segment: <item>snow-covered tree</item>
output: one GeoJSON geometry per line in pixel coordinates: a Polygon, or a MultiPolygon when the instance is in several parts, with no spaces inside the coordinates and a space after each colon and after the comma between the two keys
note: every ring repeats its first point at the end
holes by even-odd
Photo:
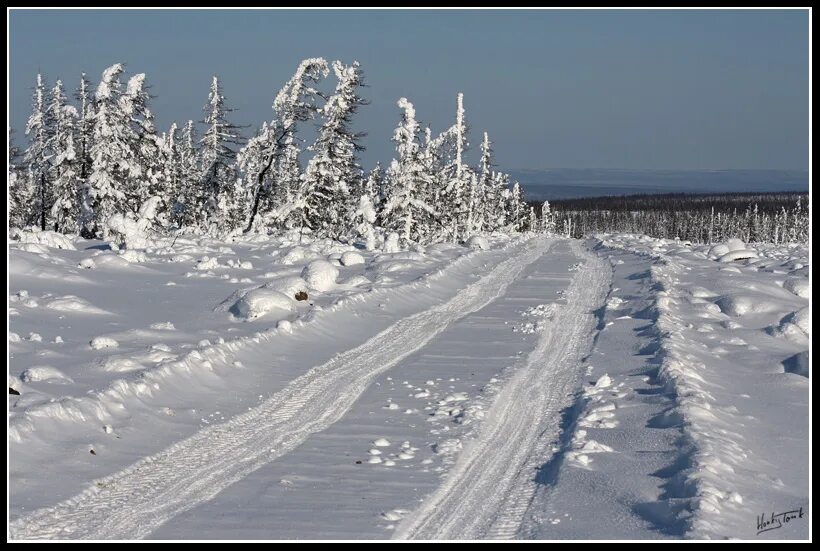
{"type": "Polygon", "coordinates": [[[353,213],[353,221],[355,225],[355,231],[357,235],[364,242],[366,250],[374,250],[376,246],[376,231],[375,227],[376,219],[376,211],[369,196],[365,195],[361,195],[356,209],[353,213]]]}
{"type": "Polygon", "coordinates": [[[472,230],[472,211],[474,207],[474,196],[472,183],[472,171],[469,166],[464,163],[463,156],[468,146],[467,139],[468,130],[463,103],[463,93],[459,93],[457,97],[457,104],[456,123],[447,134],[453,140],[454,158],[452,163],[447,169],[447,182],[440,199],[443,222],[449,234],[449,238],[454,242],[467,237],[472,230]]]}
{"type": "Polygon", "coordinates": [[[21,160],[21,154],[13,138],[14,131],[10,126],[8,141],[9,146],[8,155],[8,179],[9,213],[9,227],[23,228],[31,222],[33,215],[32,203],[34,194],[27,172],[20,164],[21,160]]]}
{"type": "Polygon", "coordinates": [[[396,232],[405,246],[411,243],[425,242],[429,236],[431,229],[422,222],[431,216],[435,216],[436,209],[424,200],[423,190],[431,185],[429,174],[420,160],[420,150],[418,138],[419,126],[416,120],[414,105],[405,98],[398,100],[398,107],[403,110],[402,119],[393,136],[393,140],[396,144],[397,159],[393,160],[388,170],[386,194],[382,210],[383,223],[386,230],[396,232]]]}
{"type": "Polygon", "coordinates": [[[81,193],[77,151],[75,145],[75,125],[79,115],[75,107],[68,105],[61,81],[58,80],[52,91],[50,103],[48,107],[48,116],[52,123],[52,134],[49,141],[49,148],[52,154],[49,177],[52,184],[52,195],[53,199],[49,215],[55,231],[66,233],[77,233],[81,210],[81,193]]]}
{"type": "Polygon", "coordinates": [[[255,167],[256,173],[250,177],[252,182],[251,192],[252,198],[245,232],[257,227],[270,227],[286,219],[299,203],[292,198],[293,191],[297,188],[301,171],[298,163],[299,149],[296,138],[297,123],[309,120],[319,112],[317,104],[322,95],[313,86],[329,73],[327,62],[322,58],[311,58],[302,61],[294,75],[276,96],[273,106],[276,116],[268,126],[266,132],[256,137],[256,143],[248,151],[257,151],[259,158],[253,161],[246,158],[244,165],[255,167]]]}
{"type": "Polygon", "coordinates": [[[93,127],[90,154],[92,161],[91,173],[88,180],[88,196],[91,202],[93,217],[90,218],[88,230],[107,239],[106,221],[115,212],[126,212],[128,208],[127,197],[123,189],[123,183],[139,175],[139,166],[132,160],[132,137],[130,116],[125,108],[120,77],[123,71],[123,64],[115,64],[105,70],[97,87],[94,99],[93,127]]]}
{"type": "Polygon", "coordinates": [[[31,222],[35,223],[44,231],[50,223],[50,210],[53,203],[53,191],[50,179],[50,170],[52,153],[49,148],[49,143],[52,133],[51,123],[45,102],[45,84],[41,74],[38,73],[32,101],[32,113],[28,120],[26,127],[26,134],[30,140],[24,156],[29,180],[34,192],[32,198],[33,202],[32,207],[34,218],[31,222]]]}
{"type": "Polygon", "coordinates": [[[76,166],[78,181],[78,228],[85,237],[92,237],[92,235],[85,233],[85,229],[93,222],[93,209],[88,180],[92,170],[92,160],[90,154],[93,136],[93,99],[91,95],[91,84],[86,77],[86,73],[82,73],[79,86],[74,94],[78,104],[78,119],[75,125],[75,137],[74,141],[76,158],[76,166]]]}
{"type": "Polygon", "coordinates": [[[511,230],[516,231],[522,231],[527,228],[529,211],[523,197],[519,183],[515,182],[508,196],[507,203],[507,222],[511,230]]]}
{"type": "Polygon", "coordinates": [[[482,142],[480,147],[481,153],[478,176],[477,189],[479,199],[476,211],[476,225],[478,231],[494,231],[497,217],[497,209],[499,202],[497,195],[498,191],[493,184],[493,176],[492,145],[489,139],[488,133],[484,131],[482,142]]]}
{"type": "MultiPolygon", "coordinates": [[[[165,159],[162,154],[161,139],[157,136],[153,116],[148,104],[150,98],[145,86],[145,73],[133,75],[129,80],[122,103],[126,114],[130,119],[131,170],[124,186],[128,209],[135,214],[144,202],[150,197],[165,195],[164,168],[165,159]]],[[[163,206],[159,206],[159,213],[164,210],[163,206]]]]}
{"type": "Polygon", "coordinates": [[[334,61],[332,67],[338,80],[335,92],[327,101],[321,112],[324,120],[315,143],[311,148],[315,153],[308,165],[302,183],[299,196],[304,198],[300,223],[308,227],[318,235],[338,239],[349,234],[353,230],[352,215],[359,207],[359,199],[354,195],[361,187],[361,169],[356,158],[356,152],[364,149],[357,141],[364,134],[354,132],[350,127],[352,117],[361,105],[366,105],[366,101],[359,95],[359,89],[363,84],[363,75],[357,61],[347,67],[339,61],[334,61]]]}
{"type": "Polygon", "coordinates": [[[213,76],[207,102],[203,108],[205,116],[202,122],[207,127],[200,143],[200,160],[201,174],[197,204],[197,208],[201,216],[200,223],[203,228],[220,233],[233,231],[240,221],[236,219],[238,204],[242,197],[236,197],[236,161],[237,149],[243,142],[240,132],[240,127],[229,121],[228,114],[233,110],[226,105],[225,99],[217,76],[213,76]]]}
{"type": "Polygon", "coordinates": [[[175,195],[176,201],[172,211],[172,218],[178,228],[193,229],[197,224],[197,201],[201,174],[199,168],[196,129],[193,121],[188,120],[181,133],[181,138],[176,147],[179,157],[179,184],[175,195]]]}
{"type": "Polygon", "coordinates": [[[384,179],[381,164],[377,162],[376,166],[369,172],[367,178],[364,179],[362,185],[362,194],[370,198],[372,204],[376,207],[380,203],[384,193],[384,179]]]}
{"type": "Polygon", "coordinates": [[[184,207],[182,203],[183,183],[183,175],[182,154],[180,144],[180,132],[176,122],[173,122],[167,133],[163,135],[161,142],[162,154],[165,163],[163,179],[165,183],[165,199],[169,221],[175,228],[180,228],[181,217],[184,207]]]}
{"type": "Polygon", "coordinates": [[[541,212],[541,231],[549,235],[555,234],[557,228],[555,215],[548,201],[543,202],[541,212]]]}

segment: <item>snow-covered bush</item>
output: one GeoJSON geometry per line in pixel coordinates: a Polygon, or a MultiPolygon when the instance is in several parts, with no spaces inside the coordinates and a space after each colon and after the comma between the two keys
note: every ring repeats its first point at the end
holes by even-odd
{"type": "Polygon", "coordinates": [[[161,203],[160,197],[151,197],[142,204],[136,218],[130,213],[117,213],[109,217],[106,223],[107,233],[115,242],[119,246],[124,246],[130,249],[144,249],[153,246],[153,241],[149,236],[149,232],[156,217],[158,208],[161,203]]]}
{"type": "Polygon", "coordinates": [[[322,292],[330,290],[335,286],[339,271],[337,267],[325,260],[315,260],[306,266],[302,271],[301,275],[311,289],[322,292]]]}

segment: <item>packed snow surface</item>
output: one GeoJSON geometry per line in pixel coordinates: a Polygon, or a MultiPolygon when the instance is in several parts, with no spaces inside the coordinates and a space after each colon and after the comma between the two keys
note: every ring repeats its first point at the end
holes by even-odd
{"type": "MultiPolygon", "coordinates": [[[[9,236],[9,533],[13,538],[292,539],[314,538],[547,539],[807,538],[809,527],[810,262],[806,245],[729,242],[710,246],[621,234],[580,241],[537,236],[482,235],[463,243],[402,250],[397,235],[370,249],[294,234],[216,240],[203,237],[152,238],[144,246],[58,237],[45,232],[24,232],[9,236]],[[760,532],[758,516],[794,515],[773,530],[760,532]]],[[[132,222],[151,217],[150,204],[132,222]]]]}

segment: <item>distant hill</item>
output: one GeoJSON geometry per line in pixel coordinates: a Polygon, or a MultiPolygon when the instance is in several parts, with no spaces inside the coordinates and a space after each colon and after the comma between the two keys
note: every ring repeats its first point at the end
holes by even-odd
{"type": "Polygon", "coordinates": [[[759,170],[638,170],[616,169],[551,169],[546,170],[507,170],[512,179],[520,182],[527,200],[535,201],[604,196],[614,196],[650,193],[710,193],[809,191],[809,171],[759,170]]]}

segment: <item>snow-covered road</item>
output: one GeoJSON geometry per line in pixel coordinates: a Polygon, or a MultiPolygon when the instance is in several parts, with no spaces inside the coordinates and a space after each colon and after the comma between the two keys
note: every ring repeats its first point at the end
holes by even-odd
{"type": "MultiPolygon", "coordinates": [[[[315,301],[306,314],[292,314],[295,330],[265,329],[272,318],[240,322],[219,311],[200,327],[191,323],[186,338],[234,330],[241,335],[204,358],[195,351],[185,369],[150,368],[125,382],[101,378],[107,384],[141,390],[110,403],[89,395],[46,401],[39,392],[81,389],[94,369],[70,371],[77,382],[9,378],[33,401],[11,414],[18,435],[12,441],[12,518],[8,532],[13,539],[512,539],[804,537],[810,524],[808,484],[810,286],[805,248],[759,248],[761,257],[726,264],[705,248],[636,236],[617,236],[594,242],[533,236],[494,243],[490,250],[447,249],[376,256],[346,271],[345,281],[373,281],[368,292],[343,283],[324,294],[311,292],[315,301]],[[758,514],[800,513],[787,527],[760,532],[758,514]],[[88,406],[73,416],[52,416],[66,401],[88,406]],[[140,389],[156,374],[155,395],[140,389]],[[88,450],[89,433],[101,444],[88,450]],[[53,483],[55,496],[43,492],[53,483]]],[[[22,324],[48,321],[27,293],[17,292],[22,324]]],[[[22,358],[59,357],[31,338],[15,343],[22,358]]],[[[252,283],[282,277],[280,268],[259,268],[252,283]]],[[[163,282],[170,269],[157,262],[149,266],[163,282]]],[[[202,288],[192,287],[184,299],[190,309],[202,288]]],[[[215,297],[225,290],[206,278],[215,297]]]]}
{"type": "Polygon", "coordinates": [[[477,436],[462,453],[439,490],[399,526],[395,537],[425,539],[477,539],[492,538],[507,539],[515,536],[535,491],[535,473],[551,453],[549,446],[560,436],[561,411],[569,405],[579,376],[577,365],[590,347],[596,322],[594,311],[604,298],[609,280],[607,267],[600,259],[583,251],[579,242],[572,242],[572,249],[582,262],[565,294],[566,304],[556,306],[546,322],[536,347],[523,361],[490,408],[477,436]]]}
{"type": "Polygon", "coordinates": [[[256,469],[295,448],[310,434],[327,428],[343,415],[376,376],[424,345],[455,320],[481,308],[500,295],[522,270],[544,254],[550,240],[533,239],[512,250],[509,257],[478,281],[468,286],[447,302],[404,319],[358,347],[340,354],[328,362],[309,371],[259,406],[223,424],[211,426],[158,454],[148,457],[119,473],[98,481],[79,496],[19,519],[10,525],[13,538],[63,538],[122,539],[143,537],[178,514],[210,498],[256,469]]]}

